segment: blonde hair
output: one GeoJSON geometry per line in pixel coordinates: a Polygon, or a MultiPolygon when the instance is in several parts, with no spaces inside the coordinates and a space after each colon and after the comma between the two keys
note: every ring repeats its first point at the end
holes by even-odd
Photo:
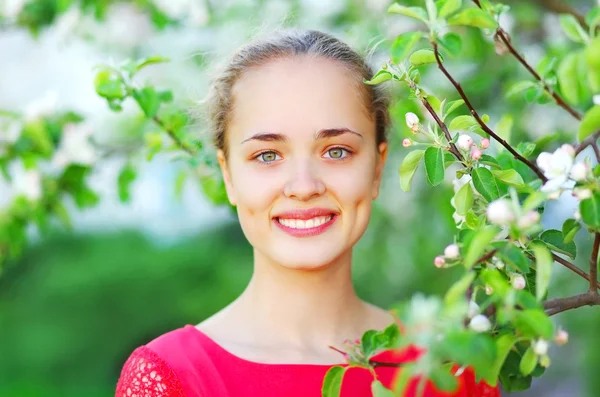
{"type": "Polygon", "coordinates": [[[363,84],[362,79],[370,80],[374,73],[364,58],[352,49],[348,45],[329,34],[315,30],[307,30],[287,29],[272,35],[268,38],[254,41],[242,46],[233,56],[222,72],[213,81],[205,101],[210,131],[216,148],[224,151],[227,157],[226,132],[227,126],[233,106],[233,87],[247,69],[260,66],[274,60],[301,55],[307,55],[329,59],[339,62],[355,75],[368,112],[374,118],[376,127],[376,140],[378,144],[387,140],[386,134],[390,121],[388,106],[389,98],[382,87],[363,84]]]}

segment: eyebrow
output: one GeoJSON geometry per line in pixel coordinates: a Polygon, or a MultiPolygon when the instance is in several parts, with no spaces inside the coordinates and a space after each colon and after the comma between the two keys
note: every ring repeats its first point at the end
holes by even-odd
{"type": "MultiPolygon", "coordinates": [[[[315,140],[330,138],[342,135],[349,133],[359,136],[360,138],[364,138],[361,134],[348,128],[342,127],[344,128],[337,128],[323,129],[319,131],[315,134],[315,140]]],[[[280,142],[287,142],[288,140],[287,136],[283,134],[279,133],[258,133],[246,139],[241,142],[242,144],[249,141],[254,140],[269,142],[277,141],[280,142]]]]}

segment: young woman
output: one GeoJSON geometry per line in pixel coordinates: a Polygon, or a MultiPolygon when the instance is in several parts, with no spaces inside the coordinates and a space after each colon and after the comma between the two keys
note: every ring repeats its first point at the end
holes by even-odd
{"type": "MultiPolygon", "coordinates": [[[[352,249],[367,228],[373,200],[377,197],[387,152],[388,100],[378,87],[364,85],[363,78],[370,79],[373,73],[364,60],[345,44],[327,34],[316,31],[286,31],[267,40],[252,43],[239,50],[221,76],[215,80],[209,106],[219,161],[230,202],[236,206],[241,226],[254,251],[254,273],[246,289],[234,302],[197,326],[188,325],[163,335],[135,350],[125,364],[117,386],[116,397],[230,397],[253,396],[320,397],[324,375],[332,365],[344,364],[343,356],[327,346],[343,347],[344,340],[359,338],[368,329],[382,329],[395,321],[391,314],[360,299],[353,288],[351,273],[352,249]]],[[[344,377],[342,396],[370,396],[373,377],[368,370],[351,368],[344,377]]],[[[498,390],[476,383],[468,370],[460,379],[460,389],[451,396],[499,397],[498,390]]],[[[402,352],[382,352],[377,360],[409,361],[418,355],[416,349],[402,352]]],[[[397,367],[377,367],[377,376],[387,387],[391,387],[397,367]]],[[[449,396],[428,385],[426,396],[449,396]]]]}

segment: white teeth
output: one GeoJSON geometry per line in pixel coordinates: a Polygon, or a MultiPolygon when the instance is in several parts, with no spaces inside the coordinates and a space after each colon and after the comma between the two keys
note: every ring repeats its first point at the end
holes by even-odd
{"type": "Polygon", "coordinates": [[[299,229],[307,229],[317,227],[330,221],[333,217],[333,214],[328,216],[321,216],[306,220],[278,218],[278,221],[283,225],[290,228],[299,229]]]}

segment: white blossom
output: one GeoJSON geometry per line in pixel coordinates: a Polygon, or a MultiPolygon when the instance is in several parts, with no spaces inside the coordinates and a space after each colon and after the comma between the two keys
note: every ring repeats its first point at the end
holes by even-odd
{"type": "Polygon", "coordinates": [[[545,152],[540,153],[536,161],[537,164],[543,172],[548,181],[542,186],[540,190],[545,193],[550,193],[559,192],[563,189],[569,189],[574,186],[574,182],[567,179],[574,161],[574,148],[570,145],[564,144],[553,153],[545,152]]]}
{"type": "Polygon", "coordinates": [[[46,117],[53,115],[57,111],[58,97],[58,93],[55,91],[48,91],[41,97],[28,104],[25,109],[24,116],[25,120],[30,121],[34,121],[46,117]]]}
{"type": "Polygon", "coordinates": [[[417,132],[419,128],[419,123],[420,123],[419,119],[417,115],[411,112],[407,112],[405,116],[406,125],[414,132],[417,132]]]}
{"type": "Polygon", "coordinates": [[[33,169],[20,172],[15,176],[14,181],[13,187],[16,194],[25,196],[28,199],[32,201],[36,201],[40,199],[42,195],[42,179],[41,174],[38,170],[33,169]]]}
{"type": "Polygon", "coordinates": [[[0,14],[8,19],[16,19],[23,9],[26,4],[27,4],[28,0],[4,0],[0,5],[0,14]]]}
{"type": "Polygon", "coordinates": [[[534,210],[532,210],[520,217],[517,223],[517,226],[521,229],[527,229],[531,227],[537,223],[540,219],[540,213],[534,210]]]}
{"type": "Polygon", "coordinates": [[[486,316],[481,314],[476,314],[471,320],[469,324],[469,327],[473,330],[477,332],[486,332],[490,330],[491,328],[491,324],[489,320],[486,316]]]}
{"type": "Polygon", "coordinates": [[[469,150],[473,144],[473,140],[470,136],[465,134],[461,134],[458,139],[456,143],[456,145],[459,149],[464,150],[469,150]]]}
{"type": "MultiPolygon", "coordinates": [[[[600,94],[596,95],[594,95],[593,98],[593,103],[598,106],[600,106],[600,94]]],[[[600,0],[599,1],[599,7],[600,5],[600,0]]]]}
{"type": "Polygon", "coordinates": [[[444,250],[444,256],[449,259],[454,259],[458,258],[460,254],[460,250],[457,244],[449,244],[444,250]]]}
{"type": "Polygon", "coordinates": [[[573,189],[573,196],[575,197],[579,200],[584,200],[592,197],[592,191],[587,188],[577,187],[573,189]]]}
{"type": "Polygon", "coordinates": [[[586,164],[588,163],[580,162],[573,165],[570,171],[570,176],[573,180],[578,181],[583,181],[587,179],[587,176],[590,170],[590,167],[586,164]]]}
{"type": "Polygon", "coordinates": [[[579,209],[578,207],[574,213],[574,219],[578,221],[581,221],[582,217],[581,219],[581,213],[579,209]]]}
{"type": "Polygon", "coordinates": [[[502,226],[506,225],[514,220],[515,216],[513,211],[512,206],[510,201],[506,199],[498,199],[489,204],[487,210],[487,217],[490,222],[494,224],[502,226]]]}
{"type": "Polygon", "coordinates": [[[468,314],[468,318],[472,318],[476,316],[479,312],[480,308],[478,304],[472,300],[470,302],[469,300],[468,314]]]}
{"type": "Polygon", "coordinates": [[[89,139],[92,133],[91,128],[86,124],[79,124],[69,123],[64,126],[59,146],[54,155],[53,162],[56,166],[64,167],[70,164],[92,165],[96,161],[97,155],[89,139]]]}
{"type": "Polygon", "coordinates": [[[542,339],[539,339],[533,343],[532,346],[534,353],[539,356],[543,356],[547,354],[549,346],[548,342],[542,339]]]}

